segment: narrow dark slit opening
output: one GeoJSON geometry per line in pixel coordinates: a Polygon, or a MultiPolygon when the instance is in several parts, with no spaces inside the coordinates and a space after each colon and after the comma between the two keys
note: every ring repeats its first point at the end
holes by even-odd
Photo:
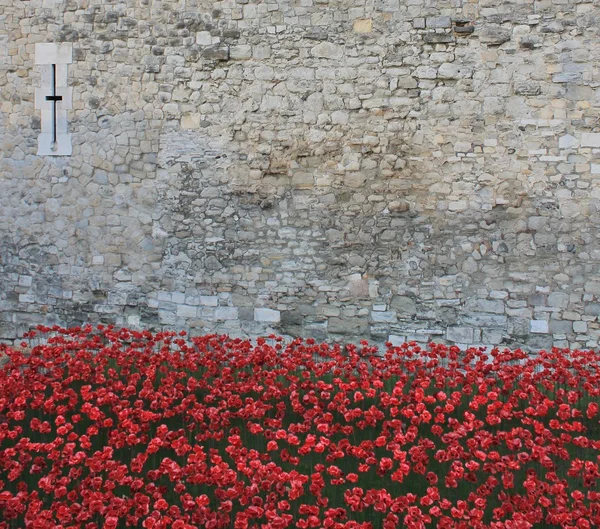
{"type": "Polygon", "coordinates": [[[46,96],[46,100],[53,102],[52,108],[52,112],[53,132],[51,148],[54,151],[56,151],[58,146],[57,143],[57,115],[56,108],[57,102],[63,100],[62,96],[56,94],[56,65],[52,63],[52,95],[46,96]]]}

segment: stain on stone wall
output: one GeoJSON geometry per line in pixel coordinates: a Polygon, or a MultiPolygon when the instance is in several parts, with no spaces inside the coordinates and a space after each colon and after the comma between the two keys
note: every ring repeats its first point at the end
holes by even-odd
{"type": "Polygon", "coordinates": [[[91,321],[152,328],[186,328],[195,333],[224,332],[242,336],[276,333],[336,340],[444,341],[466,345],[597,347],[600,335],[599,214],[600,134],[600,2],[573,0],[508,1],[350,0],[196,0],[54,1],[31,0],[4,5],[0,22],[0,178],[0,340],[12,340],[36,323],[76,324],[91,321]],[[69,157],[36,156],[40,119],[33,98],[41,76],[33,62],[36,42],[72,42],[69,85],[73,87],[73,109],[67,112],[74,153],[69,157]]]}

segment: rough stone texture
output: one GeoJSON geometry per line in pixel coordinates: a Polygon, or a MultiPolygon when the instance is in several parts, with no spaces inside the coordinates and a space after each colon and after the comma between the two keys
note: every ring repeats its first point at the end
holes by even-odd
{"type": "Polygon", "coordinates": [[[152,328],[189,328],[195,333],[218,331],[247,337],[273,331],[322,339],[393,341],[411,340],[534,347],[597,347],[600,334],[600,282],[598,278],[600,210],[600,107],[599,3],[570,0],[524,1],[323,0],[279,1],[138,0],[73,2],[0,0],[0,179],[0,340],[12,340],[34,324],[101,322],[152,328]],[[35,88],[40,86],[40,68],[34,64],[36,43],[72,43],[73,60],[68,69],[73,107],[66,112],[74,149],[71,157],[36,156],[41,114],[35,107],[35,88]]]}

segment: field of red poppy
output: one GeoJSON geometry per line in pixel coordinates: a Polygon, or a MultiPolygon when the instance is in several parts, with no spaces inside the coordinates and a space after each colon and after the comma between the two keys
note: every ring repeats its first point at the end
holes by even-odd
{"type": "Polygon", "coordinates": [[[365,343],[344,347],[299,340],[286,344],[276,336],[253,343],[224,336],[187,337],[184,333],[149,333],[107,327],[70,329],[46,328],[26,336],[21,347],[0,346],[0,355],[9,357],[0,370],[0,529],[23,527],[38,529],[192,528],[465,529],[591,528],[600,526],[600,353],[554,349],[531,355],[518,350],[468,350],[432,344],[425,350],[412,343],[379,351],[365,343]]]}

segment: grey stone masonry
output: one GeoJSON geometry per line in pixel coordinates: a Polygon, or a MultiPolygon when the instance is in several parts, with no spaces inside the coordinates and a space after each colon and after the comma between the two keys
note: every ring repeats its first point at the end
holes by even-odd
{"type": "Polygon", "coordinates": [[[137,0],[107,1],[0,0],[0,340],[11,341],[36,324],[108,323],[144,328],[168,328],[246,336],[275,333],[331,340],[414,341],[531,348],[599,346],[600,332],[600,5],[597,1],[377,0],[137,0]],[[69,148],[46,156],[37,139],[48,131],[49,108],[45,101],[50,59],[68,51],[68,63],[56,70],[61,134],[68,130],[69,148]]]}

